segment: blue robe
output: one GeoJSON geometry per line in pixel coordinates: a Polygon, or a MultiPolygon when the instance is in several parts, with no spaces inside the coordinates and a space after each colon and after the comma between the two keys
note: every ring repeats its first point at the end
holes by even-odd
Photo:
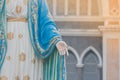
{"type": "MultiPolygon", "coordinates": [[[[56,43],[61,40],[62,40],[61,36],[55,23],[52,19],[50,12],[48,8],[47,3],[45,0],[30,0],[28,4],[28,25],[29,33],[31,41],[31,43],[35,52],[35,54],[38,58],[43,59],[43,80],[66,80],[66,73],[65,60],[65,56],[60,56],[56,48],[56,43]]],[[[4,63],[5,55],[6,57],[7,47],[7,28],[6,23],[7,25],[6,10],[6,0],[0,0],[0,69],[2,69],[2,64],[4,63]]]]}

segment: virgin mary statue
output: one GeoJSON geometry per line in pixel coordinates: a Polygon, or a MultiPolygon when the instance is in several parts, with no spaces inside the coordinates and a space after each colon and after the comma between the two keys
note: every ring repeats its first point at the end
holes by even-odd
{"type": "Polygon", "coordinates": [[[47,4],[45,0],[0,0],[0,80],[64,80],[66,79],[66,75],[65,58],[64,56],[67,51],[67,47],[66,43],[62,40],[59,30],[54,21],[53,21],[48,8],[47,4]]]}

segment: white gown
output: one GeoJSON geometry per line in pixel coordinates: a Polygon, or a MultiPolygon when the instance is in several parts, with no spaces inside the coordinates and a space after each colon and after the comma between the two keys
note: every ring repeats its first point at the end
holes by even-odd
{"type": "MultiPolygon", "coordinates": [[[[7,36],[8,48],[5,60],[2,68],[0,74],[0,80],[42,80],[42,70],[43,66],[42,64],[42,60],[38,60],[34,53],[32,46],[30,42],[30,39],[28,29],[28,23],[26,22],[15,21],[13,22],[7,22],[7,36]]],[[[27,0],[7,0],[7,18],[27,18],[27,0]]]]}

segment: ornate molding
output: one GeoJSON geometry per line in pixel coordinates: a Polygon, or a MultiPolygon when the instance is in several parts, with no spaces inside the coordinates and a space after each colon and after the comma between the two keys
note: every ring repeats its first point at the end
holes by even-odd
{"type": "Polygon", "coordinates": [[[98,58],[99,62],[98,67],[101,68],[102,68],[102,58],[100,54],[94,47],[90,46],[84,50],[81,54],[81,55],[80,57],[78,53],[73,47],[69,46],[68,49],[69,50],[73,52],[73,54],[76,58],[77,62],[76,67],[80,68],[84,67],[83,60],[88,51],[92,50],[94,53],[94,55],[95,53],[98,58]]]}
{"type": "Polygon", "coordinates": [[[99,26],[99,30],[103,32],[120,32],[120,25],[111,25],[107,26],[99,26]]]}
{"type": "Polygon", "coordinates": [[[102,36],[101,32],[97,29],[60,29],[60,33],[64,36],[96,36],[99,37],[97,36],[101,37],[102,36]]]}
{"type": "Polygon", "coordinates": [[[99,52],[94,48],[94,47],[90,46],[84,50],[81,55],[79,61],[79,63],[77,63],[77,67],[81,67],[80,68],[84,67],[83,60],[88,51],[92,50],[94,53],[94,55],[95,53],[98,58],[99,62],[98,67],[101,68],[102,68],[102,59],[99,52]]]}

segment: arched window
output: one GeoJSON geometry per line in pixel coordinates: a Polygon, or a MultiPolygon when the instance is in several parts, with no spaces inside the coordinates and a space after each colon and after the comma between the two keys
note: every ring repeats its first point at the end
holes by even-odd
{"type": "Polygon", "coordinates": [[[78,68],[80,65],[81,69],[81,77],[82,75],[81,80],[102,80],[102,60],[100,54],[94,47],[91,46],[89,47],[83,51],[82,55],[81,53],[80,61],[78,65],[78,68]]]}
{"type": "Polygon", "coordinates": [[[66,61],[67,73],[67,80],[74,80],[72,79],[77,80],[102,80],[102,59],[99,52],[93,47],[91,46],[89,47],[83,51],[83,52],[79,58],[79,55],[75,49],[71,47],[68,48],[69,52],[69,56],[66,57],[66,61]]]}
{"type": "Polygon", "coordinates": [[[98,67],[99,61],[98,57],[96,56],[94,52],[90,50],[85,56],[83,60],[84,67],[82,69],[82,80],[102,80],[100,79],[101,77],[100,68],[98,67]]]}
{"type": "Polygon", "coordinates": [[[67,80],[79,80],[80,79],[79,72],[80,74],[80,70],[76,67],[76,65],[78,62],[79,57],[77,52],[74,48],[70,47],[69,48],[69,56],[66,56],[66,60],[67,74],[67,80]]]}

